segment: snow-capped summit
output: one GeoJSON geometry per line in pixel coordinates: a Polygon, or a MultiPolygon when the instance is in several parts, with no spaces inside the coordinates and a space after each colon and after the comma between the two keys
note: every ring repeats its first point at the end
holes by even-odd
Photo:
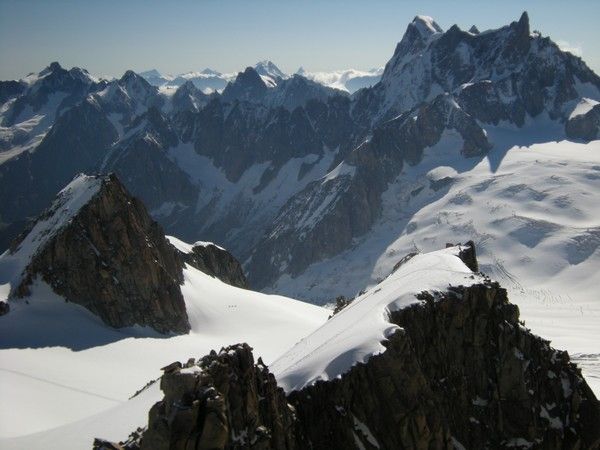
{"type": "Polygon", "coordinates": [[[97,80],[84,69],[74,67],[69,70],[65,69],[57,62],[53,62],[37,74],[30,74],[22,79],[21,81],[28,85],[31,93],[35,93],[41,89],[47,92],[54,91],[61,91],[65,92],[73,88],[75,84],[80,85],[88,86],[97,80]]]}
{"type": "Polygon", "coordinates": [[[160,228],[152,220],[141,202],[131,197],[115,175],[89,176],[80,174],[60,192],[50,208],[41,215],[29,233],[15,243],[13,250],[0,257],[0,277],[7,277],[10,290],[2,286],[1,292],[10,292],[10,301],[30,296],[32,288],[44,282],[57,294],[72,302],[79,304],[98,316],[107,324],[116,328],[136,325],[149,326],[160,332],[189,332],[189,325],[179,284],[183,282],[182,262],[175,250],[167,241],[160,228]],[[18,268],[16,275],[10,273],[18,268]]]}
{"type": "MultiPolygon", "coordinates": [[[[8,157],[14,157],[25,151],[32,151],[41,141],[50,127],[61,114],[85,98],[89,91],[96,86],[96,79],[89,74],[85,69],[74,67],[69,70],[62,68],[58,62],[54,62],[36,74],[30,74],[19,81],[5,82],[0,83],[0,101],[4,102],[0,111],[0,152],[9,148],[8,157]]],[[[0,155],[0,163],[4,161],[4,155],[0,155]]]]}
{"type": "Polygon", "coordinates": [[[12,248],[0,258],[0,274],[2,278],[0,284],[8,284],[9,288],[4,291],[8,292],[15,289],[22,280],[23,271],[30,262],[47,244],[50,240],[66,226],[85,204],[99,192],[103,178],[81,174],[75,177],[69,184],[60,191],[52,204],[22,239],[13,244],[12,248]]]}
{"type": "Polygon", "coordinates": [[[254,68],[259,75],[263,78],[268,87],[274,87],[282,80],[289,77],[283,72],[272,62],[268,60],[264,60],[255,64],[254,68]]]}
{"type": "MultiPolygon", "coordinates": [[[[594,96],[600,96],[600,79],[580,59],[561,51],[555,43],[537,33],[530,33],[529,16],[525,11],[518,20],[500,28],[482,33],[461,30],[456,24],[445,32],[430,18],[418,16],[409,24],[390,61],[386,64],[381,84],[375,91],[381,104],[376,106],[384,117],[392,117],[446,92],[458,97],[477,97],[477,102],[489,102],[480,112],[488,116],[483,120],[490,121],[489,115],[496,116],[491,122],[507,119],[519,125],[523,123],[525,115],[535,116],[546,110],[552,117],[565,119],[566,110],[575,106],[572,102],[589,91],[582,84],[589,83],[594,96]],[[537,80],[546,80],[544,85],[537,80]]],[[[465,105],[460,99],[458,104],[465,105]]]]}
{"type": "Polygon", "coordinates": [[[143,77],[131,70],[127,70],[120,79],[107,82],[104,88],[96,93],[92,94],[97,100],[104,107],[106,111],[121,114],[122,117],[131,118],[143,113],[149,107],[161,105],[164,101],[159,95],[157,87],[152,85],[147,81],[143,77]]]}
{"type": "Polygon", "coordinates": [[[409,26],[413,26],[420,33],[421,37],[425,38],[429,38],[431,35],[443,32],[442,28],[438,25],[432,17],[421,15],[417,15],[413,20],[409,26]]]}

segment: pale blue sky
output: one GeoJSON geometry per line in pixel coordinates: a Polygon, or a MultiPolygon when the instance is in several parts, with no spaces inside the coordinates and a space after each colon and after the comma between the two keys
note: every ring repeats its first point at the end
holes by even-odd
{"type": "Polygon", "coordinates": [[[56,60],[66,67],[81,66],[98,75],[120,76],[127,68],[139,71],[156,68],[165,73],[178,73],[210,67],[224,72],[237,71],[262,59],[271,59],[284,71],[293,72],[301,65],[311,71],[350,68],[366,69],[385,65],[412,18],[417,14],[431,15],[445,30],[455,23],[465,30],[475,23],[480,30],[498,27],[517,19],[523,10],[528,10],[532,28],[582,52],[582,58],[600,74],[600,2],[596,0],[554,0],[454,1],[327,0],[323,1],[247,0],[193,0],[177,1],[129,0],[0,0],[0,79],[17,78],[41,69],[56,60]]]}

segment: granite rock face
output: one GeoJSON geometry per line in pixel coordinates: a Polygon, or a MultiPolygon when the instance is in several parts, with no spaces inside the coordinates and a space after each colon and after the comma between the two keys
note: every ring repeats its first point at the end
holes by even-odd
{"type": "Polygon", "coordinates": [[[569,138],[586,141],[597,139],[600,134],[600,105],[597,104],[584,114],[578,115],[569,119],[566,124],[566,133],[569,138]]]}
{"type": "Polygon", "coordinates": [[[518,308],[507,301],[505,290],[491,283],[454,288],[446,293],[422,293],[419,304],[391,314],[390,321],[404,328],[387,341],[385,353],[373,357],[365,364],[358,364],[339,379],[315,384],[290,395],[289,400],[295,407],[304,432],[313,449],[342,448],[429,448],[434,449],[457,448],[457,443],[468,449],[496,448],[593,449],[600,444],[600,404],[566,353],[552,349],[548,342],[532,334],[520,324],[518,308]]]}
{"type": "Polygon", "coordinates": [[[184,261],[197,269],[222,281],[230,285],[246,289],[249,287],[241,265],[229,252],[211,243],[197,243],[192,247],[192,251],[189,253],[180,252],[181,257],[184,261]]]}
{"type": "Polygon", "coordinates": [[[161,380],[161,387],[165,397],[150,409],[148,428],[141,440],[140,449],[145,450],[231,449],[303,449],[293,410],[288,404],[282,389],[278,388],[274,377],[260,361],[255,365],[251,349],[246,343],[225,348],[218,353],[212,352],[190,367],[166,371],[161,380]]]}
{"type": "MultiPolygon", "coordinates": [[[[165,238],[161,227],[151,219],[142,203],[129,195],[123,186],[114,175],[102,176],[100,189],[78,212],[68,223],[60,229],[32,256],[19,285],[14,288],[14,295],[21,297],[29,295],[29,285],[39,276],[57,293],[68,301],[82,305],[113,327],[121,327],[137,325],[149,326],[162,333],[172,332],[185,333],[190,329],[180,286],[183,281],[182,264],[175,249],[165,238]]],[[[13,243],[11,250],[16,251],[27,234],[13,243]]],[[[54,212],[49,210],[37,220],[44,220],[54,212]]]]}

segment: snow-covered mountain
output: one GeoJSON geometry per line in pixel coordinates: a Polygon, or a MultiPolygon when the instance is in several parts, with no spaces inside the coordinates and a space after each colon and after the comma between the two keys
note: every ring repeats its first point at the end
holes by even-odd
{"type": "Polygon", "coordinates": [[[460,30],[456,25],[444,32],[430,17],[418,16],[411,22],[381,76],[381,81],[352,95],[325,86],[300,75],[281,78],[269,63],[234,74],[222,92],[205,95],[191,77],[168,95],[132,72],[115,81],[94,80],[79,69],[68,71],[53,66],[43,73],[3,87],[2,132],[7,137],[0,172],[1,235],[5,244],[49,204],[55,194],[79,172],[115,172],[132,194],[141,199],[167,232],[189,241],[208,239],[227,248],[242,261],[252,287],[268,292],[277,292],[320,303],[328,303],[341,294],[353,296],[390,273],[395,258],[415,249],[431,250],[451,241],[474,239],[481,250],[481,264],[522,301],[524,320],[574,353],[597,355],[594,343],[599,337],[592,323],[599,310],[586,277],[592,277],[598,265],[596,172],[600,123],[600,78],[579,58],[560,49],[551,39],[531,30],[526,13],[519,20],[493,31],[460,30]],[[69,81],[47,84],[46,95],[36,96],[37,87],[52,71],[69,81]],[[22,132],[27,146],[16,143],[22,132]],[[44,126],[28,131],[33,121],[44,126]],[[266,75],[277,83],[265,84],[266,75]]]}
{"type": "Polygon", "coordinates": [[[272,87],[276,86],[280,82],[290,77],[283,72],[272,62],[268,60],[264,60],[257,63],[254,68],[261,77],[267,86],[272,87]]]}
{"type": "Polygon", "coordinates": [[[37,74],[30,74],[18,82],[3,82],[3,93],[0,108],[0,161],[1,161],[33,148],[40,142],[61,112],[76,104],[82,100],[96,80],[83,69],[75,68],[69,70],[63,69],[58,63],[54,62],[37,74]]]}

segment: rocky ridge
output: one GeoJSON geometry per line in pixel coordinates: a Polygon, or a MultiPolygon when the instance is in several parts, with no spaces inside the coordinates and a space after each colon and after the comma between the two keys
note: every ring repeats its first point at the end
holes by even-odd
{"type": "MultiPolygon", "coordinates": [[[[166,368],[161,384],[165,396],[150,412],[148,429],[129,448],[209,448],[320,449],[463,448],[470,449],[493,448],[594,449],[600,445],[600,404],[567,353],[552,348],[547,341],[532,334],[519,320],[519,308],[508,301],[506,291],[495,282],[486,279],[469,286],[450,286],[445,291],[421,292],[410,306],[389,313],[388,320],[399,328],[383,342],[383,352],[353,366],[339,377],[326,381],[318,381],[284,395],[262,363],[252,366],[250,348],[245,345],[229,347],[205,357],[197,364],[174,363],[166,368]]],[[[466,246],[458,254],[470,268],[476,268],[475,248],[466,246]]],[[[99,441],[97,448],[109,448],[99,441]]]]}
{"type": "Polygon", "coordinates": [[[186,263],[209,275],[213,276],[230,285],[246,289],[250,287],[249,286],[241,265],[228,251],[212,243],[198,242],[194,244],[189,252],[185,252],[179,251],[182,259],[186,263]]]}

